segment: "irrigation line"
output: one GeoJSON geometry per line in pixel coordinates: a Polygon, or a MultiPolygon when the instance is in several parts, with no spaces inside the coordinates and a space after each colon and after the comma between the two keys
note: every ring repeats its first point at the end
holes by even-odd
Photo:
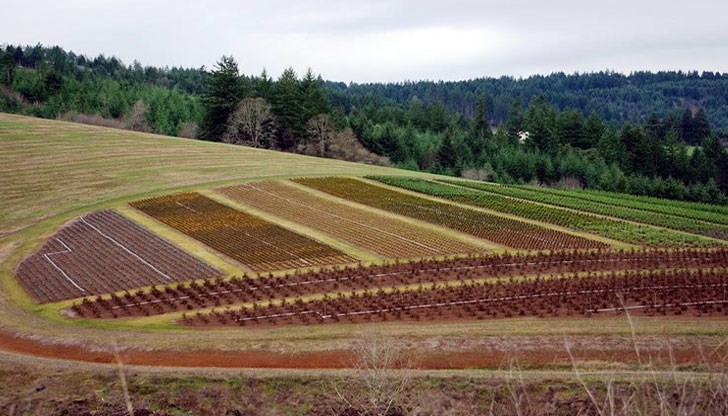
{"type": "Polygon", "coordinates": [[[74,286],[82,292],[86,292],[86,290],[78,284],[61,268],[50,258],[51,255],[60,254],[72,253],[72,251],[63,241],[56,237],[56,239],[59,243],[63,245],[66,250],[43,254],[44,258],[57,270],[61,273],[63,277],[67,280],[74,286]]]}
{"type": "Polygon", "coordinates": [[[199,212],[192,208],[178,201],[175,201],[176,204],[195,213],[198,214],[199,214],[199,212]]]}
{"type": "Polygon", "coordinates": [[[82,222],[119,247],[158,273],[164,277],[169,281],[174,281],[171,277],[157,268],[152,264],[144,259],[140,256],[135,253],[113,238],[104,233],[99,229],[87,221],[83,215],[80,218],[82,222]]]}
{"type": "MultiPolygon", "coordinates": [[[[261,315],[254,317],[248,317],[235,319],[234,321],[241,321],[263,319],[270,319],[278,317],[309,314],[314,313],[319,315],[323,319],[328,319],[336,317],[362,315],[384,313],[392,311],[404,311],[428,308],[432,308],[467,305],[471,304],[501,302],[506,301],[519,300],[579,294],[591,294],[617,292],[620,290],[611,290],[604,289],[600,290],[590,290],[563,292],[553,292],[544,294],[511,296],[492,298],[486,298],[434,303],[414,304],[388,308],[359,310],[325,315],[313,310],[265,315],[261,315]]],[[[665,304],[659,304],[632,306],[628,309],[633,309],[655,307],[690,306],[706,304],[721,304],[728,303],[728,300],[712,300],[710,301],[700,301],[665,304]]],[[[648,290],[664,290],[686,288],[719,287],[726,287],[728,284],[714,284],[708,285],[668,286],[657,286],[641,288],[628,289],[625,291],[648,290]]],[[[623,306],[618,308],[588,309],[585,312],[601,312],[623,310],[623,306]]]]}
{"type": "MultiPolygon", "coordinates": [[[[179,301],[193,298],[194,297],[212,297],[222,295],[244,292],[253,292],[268,289],[278,289],[288,287],[302,286],[325,283],[349,281],[371,278],[387,277],[400,275],[413,274],[412,270],[411,271],[395,272],[375,274],[370,274],[358,276],[310,280],[269,285],[237,288],[235,289],[211,291],[200,293],[195,296],[186,295],[153,300],[129,303],[113,306],[112,310],[120,309],[158,303],[179,301]]],[[[511,267],[522,265],[565,264],[580,263],[632,261],[646,262],[653,259],[647,258],[633,259],[618,258],[614,259],[598,259],[566,260],[559,262],[547,262],[505,263],[496,266],[511,267]]],[[[419,269],[417,272],[434,272],[468,270],[492,267],[492,265],[486,265],[484,266],[467,266],[444,268],[419,269]]],[[[684,260],[699,260],[701,257],[692,257],[684,260]]],[[[423,282],[428,283],[446,282],[446,281],[423,282]]],[[[642,269],[624,269],[627,270],[644,270],[642,269]]],[[[608,270],[597,272],[609,272],[608,270]]],[[[498,278],[498,276],[493,276],[493,278],[498,278]]]]}

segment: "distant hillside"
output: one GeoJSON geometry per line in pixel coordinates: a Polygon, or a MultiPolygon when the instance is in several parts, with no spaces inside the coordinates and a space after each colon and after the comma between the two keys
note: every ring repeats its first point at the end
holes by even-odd
{"type": "Polygon", "coordinates": [[[334,104],[345,107],[360,106],[377,102],[406,104],[412,100],[419,100],[425,103],[442,103],[450,110],[458,112],[469,118],[474,114],[478,97],[485,96],[490,122],[496,125],[506,119],[514,98],[520,98],[526,107],[533,98],[543,96],[558,109],[576,109],[585,114],[596,112],[604,121],[620,126],[626,122],[643,124],[653,112],[660,117],[673,113],[679,116],[687,107],[703,107],[711,124],[725,136],[728,129],[728,73],[699,72],[638,72],[628,75],[612,72],[573,74],[555,73],[547,76],[537,75],[522,79],[510,77],[476,79],[464,81],[423,81],[388,84],[349,84],[330,82],[326,84],[331,93],[334,104]]]}
{"type": "MultiPolygon", "coordinates": [[[[594,110],[602,120],[620,127],[624,122],[644,123],[652,113],[662,118],[672,112],[679,115],[688,107],[701,107],[705,109],[710,124],[724,136],[728,136],[728,73],[710,72],[638,72],[628,75],[606,71],[596,73],[536,75],[523,79],[504,76],[499,78],[481,78],[464,81],[418,81],[389,84],[377,83],[361,84],[326,81],[324,85],[334,105],[346,112],[353,107],[374,103],[405,104],[415,99],[425,103],[443,103],[447,109],[460,113],[469,118],[474,116],[477,98],[484,95],[490,120],[494,125],[505,121],[514,99],[520,98],[525,107],[535,97],[543,96],[558,109],[576,109],[587,115],[594,110]]],[[[194,68],[144,66],[137,61],[125,63],[115,57],[100,55],[93,57],[68,51],[58,46],[48,47],[39,44],[32,46],[6,45],[2,47],[18,67],[33,68],[44,62],[60,74],[78,79],[90,76],[118,81],[126,85],[144,84],[150,86],[177,90],[184,94],[196,96],[203,92],[210,71],[203,66],[194,68]]],[[[242,67],[243,72],[250,74],[255,69],[242,67]]],[[[172,97],[173,102],[181,101],[180,97],[172,97]]],[[[36,92],[27,86],[25,92],[36,92]]],[[[171,127],[164,132],[173,133],[171,127]]]]}

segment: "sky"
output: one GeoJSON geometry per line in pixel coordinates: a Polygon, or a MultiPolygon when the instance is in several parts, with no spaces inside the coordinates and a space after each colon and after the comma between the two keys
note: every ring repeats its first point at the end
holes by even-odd
{"type": "Polygon", "coordinates": [[[264,69],[275,78],[289,65],[301,74],[309,67],[329,80],[348,82],[396,82],[420,80],[456,80],[507,75],[517,77],[562,71],[567,73],[609,70],[627,73],[638,70],[691,70],[728,72],[728,2],[713,0],[552,0],[548,1],[504,0],[497,1],[447,0],[370,0],[314,1],[278,0],[252,1],[214,0],[202,1],[174,0],[26,0],[7,2],[2,7],[5,17],[0,28],[0,43],[57,45],[87,55],[114,55],[129,64],[138,59],[144,65],[212,68],[221,55],[234,55],[243,73],[258,74],[264,69]]]}

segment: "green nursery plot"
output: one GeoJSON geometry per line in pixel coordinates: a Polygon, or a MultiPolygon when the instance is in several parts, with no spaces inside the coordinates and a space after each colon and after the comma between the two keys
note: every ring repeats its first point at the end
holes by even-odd
{"type": "Polygon", "coordinates": [[[728,206],[658,198],[586,189],[571,190],[567,189],[557,189],[523,185],[503,186],[517,188],[540,193],[556,195],[617,206],[626,207],[647,211],[668,214],[718,224],[728,224],[728,206]]]}
{"type": "Polygon", "coordinates": [[[709,222],[688,217],[688,214],[698,214],[686,209],[674,208],[669,205],[641,204],[632,202],[632,205],[642,205],[646,208],[634,208],[630,206],[618,205],[616,200],[612,199],[605,201],[581,198],[569,191],[551,190],[539,190],[532,188],[497,185],[493,184],[446,180],[447,183],[511,197],[529,200],[628,220],[648,224],[675,229],[721,239],[728,239],[728,226],[715,223],[721,221],[728,221],[728,216],[705,213],[704,217],[715,217],[715,222],[709,222]],[[661,208],[666,212],[657,212],[661,208]],[[654,210],[646,210],[650,207],[654,210]]]}
{"type": "Polygon", "coordinates": [[[505,198],[501,195],[440,183],[417,179],[386,177],[377,176],[370,178],[386,184],[488,209],[596,234],[630,243],[635,243],[650,246],[699,246],[714,245],[715,243],[699,237],[644,225],[634,224],[621,221],[558,208],[536,203],[505,198]]]}

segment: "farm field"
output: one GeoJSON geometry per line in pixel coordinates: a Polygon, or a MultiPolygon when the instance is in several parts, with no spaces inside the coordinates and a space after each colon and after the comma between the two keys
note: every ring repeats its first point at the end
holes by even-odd
{"type": "Polygon", "coordinates": [[[435,261],[431,260],[408,263],[349,268],[303,273],[291,273],[281,276],[263,276],[253,279],[245,276],[211,280],[145,290],[131,291],[121,295],[87,298],[73,305],[72,310],[79,316],[90,318],[113,318],[156,315],[174,312],[188,312],[202,309],[254,302],[303,298],[308,295],[327,294],[334,296],[351,291],[372,290],[405,286],[417,286],[443,283],[458,285],[466,281],[487,280],[498,281],[509,278],[620,271],[649,271],[679,269],[718,269],[728,263],[728,250],[705,251],[691,250],[651,251],[567,252],[525,255],[491,255],[435,261]]]}
{"type": "Polygon", "coordinates": [[[566,210],[551,206],[507,198],[500,195],[431,181],[408,178],[382,177],[374,177],[374,179],[383,183],[422,193],[497,211],[584,231],[626,242],[655,247],[678,246],[708,246],[721,244],[714,241],[706,240],[694,235],[678,233],[670,230],[652,227],[642,224],[629,223],[608,218],[591,215],[580,211],[566,210]]]}
{"type": "Polygon", "coordinates": [[[671,200],[659,198],[586,189],[573,190],[554,188],[547,188],[523,185],[514,185],[514,187],[526,189],[532,191],[562,195],[585,200],[610,204],[616,206],[621,206],[674,215],[678,215],[688,218],[723,224],[728,224],[728,207],[719,205],[677,200],[671,200]]]}
{"type": "Polygon", "coordinates": [[[50,302],[112,292],[146,286],[198,279],[207,279],[219,276],[220,272],[115,212],[107,210],[84,215],[66,225],[41,246],[39,250],[20,263],[16,275],[31,296],[39,302],[50,302]]]}
{"type": "Polygon", "coordinates": [[[419,226],[413,225],[397,219],[374,213],[349,205],[328,200],[292,186],[283,181],[268,181],[247,183],[230,187],[218,188],[218,192],[234,200],[301,224],[317,229],[376,254],[384,258],[419,258],[458,254],[466,254],[485,251],[483,247],[478,247],[419,226]]]}
{"type": "MultiPolygon", "coordinates": [[[[327,379],[335,369],[349,368],[357,344],[368,335],[397,343],[415,363],[415,375],[457,368],[466,377],[485,377],[517,358],[527,372],[561,370],[575,366],[564,347],[567,338],[579,369],[605,371],[617,368],[643,373],[633,349],[636,344],[655,370],[709,371],[722,355],[728,331],[725,302],[728,250],[718,240],[634,220],[611,219],[588,228],[534,214],[513,204],[514,198],[437,182],[451,178],[375,166],[0,114],[0,179],[7,190],[0,209],[0,370],[6,370],[6,358],[53,370],[65,365],[85,371],[95,365],[116,375],[120,361],[130,369],[130,383],[139,371],[184,371],[218,375],[222,368],[279,367],[311,370],[327,379]],[[468,199],[455,199],[423,189],[404,189],[365,178],[404,177],[407,183],[429,183],[488,199],[488,207],[468,199]],[[81,292],[48,262],[44,253],[86,292],[81,292]],[[121,248],[115,241],[173,279],[169,280],[121,248]],[[109,240],[83,223],[82,217],[114,240],[109,240]],[[620,234],[599,227],[628,225],[620,234]]],[[[684,205],[692,221],[722,224],[722,207],[684,205]]],[[[551,206],[548,213],[575,212],[589,219],[608,220],[587,210],[551,206]]],[[[624,207],[668,215],[641,205],[652,201],[627,199],[624,207]]],[[[545,202],[517,202],[527,207],[549,208],[545,202]]]]}
{"type": "Polygon", "coordinates": [[[415,321],[511,318],[521,316],[553,317],[579,315],[588,316],[601,313],[622,313],[625,309],[650,316],[694,314],[701,316],[728,316],[728,299],[726,295],[728,277],[726,268],[693,272],[683,270],[634,272],[583,277],[567,276],[546,279],[537,277],[533,279],[503,282],[466,282],[459,286],[420,285],[415,288],[403,290],[353,292],[346,296],[335,296],[307,301],[268,302],[264,305],[200,314],[182,318],[187,325],[304,325],[342,322],[347,323],[383,322],[395,320],[415,321]]]}
{"type": "Polygon", "coordinates": [[[512,218],[503,217],[414,196],[373,185],[352,178],[303,178],[294,181],[312,188],[347,200],[453,229],[502,245],[513,248],[531,250],[576,249],[592,249],[608,247],[604,243],[519,221],[512,218]]]}
{"type": "Polygon", "coordinates": [[[460,181],[446,181],[447,183],[511,197],[545,203],[558,206],[659,226],[722,239],[728,241],[728,228],[725,224],[725,216],[717,215],[713,213],[699,210],[673,207],[667,202],[659,205],[655,204],[640,204],[632,203],[627,206],[618,203],[613,199],[579,198],[576,193],[558,190],[553,191],[522,187],[508,186],[460,181]],[[663,212],[654,207],[664,207],[663,212]]]}
{"type": "Polygon", "coordinates": [[[131,206],[188,235],[202,242],[216,250],[238,261],[255,272],[281,270],[352,263],[357,262],[358,259],[309,238],[282,228],[259,218],[231,208],[197,193],[185,193],[131,202],[131,206]]]}

